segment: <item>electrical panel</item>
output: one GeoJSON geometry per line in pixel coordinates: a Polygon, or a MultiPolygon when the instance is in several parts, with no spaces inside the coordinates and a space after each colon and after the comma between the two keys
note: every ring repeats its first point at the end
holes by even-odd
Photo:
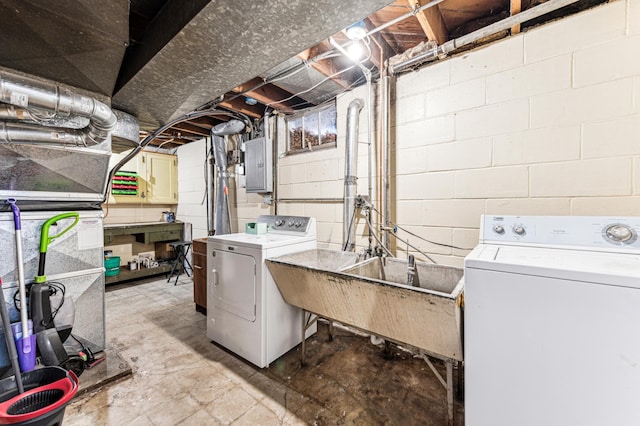
{"type": "Polygon", "coordinates": [[[262,137],[251,140],[245,142],[245,161],[246,183],[246,193],[261,193],[272,192],[273,188],[272,142],[269,138],[262,137]]]}

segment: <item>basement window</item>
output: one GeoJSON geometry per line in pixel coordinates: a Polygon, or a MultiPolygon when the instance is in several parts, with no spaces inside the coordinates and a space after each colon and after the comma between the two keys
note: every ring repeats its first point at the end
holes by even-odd
{"type": "Polygon", "coordinates": [[[287,154],[291,154],[312,151],[321,148],[325,148],[336,147],[337,135],[337,119],[336,106],[333,101],[331,104],[320,107],[315,107],[293,115],[287,118],[287,127],[288,131],[287,144],[287,154]]]}

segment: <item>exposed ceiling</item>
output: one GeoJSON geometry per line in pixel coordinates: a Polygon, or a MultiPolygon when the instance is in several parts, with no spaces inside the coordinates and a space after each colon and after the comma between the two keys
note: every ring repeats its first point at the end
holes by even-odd
{"type": "MultiPolygon", "coordinates": [[[[329,42],[330,35],[341,46],[349,42],[344,29],[361,18],[371,35],[367,38],[371,56],[362,63],[376,75],[383,67],[384,61],[428,40],[441,44],[547,0],[446,0],[421,11],[415,11],[428,0],[272,0],[268,2],[239,2],[232,0],[58,0],[52,3],[33,0],[0,0],[0,66],[47,78],[111,97],[113,106],[139,118],[143,132],[151,132],[160,125],[198,108],[213,107],[242,113],[251,118],[260,118],[268,108],[288,113],[319,104],[363,82],[362,72],[329,42]],[[246,102],[246,97],[256,101],[253,106],[246,102]]],[[[229,118],[219,116],[205,116],[176,124],[164,132],[153,144],[172,148],[208,135],[211,127],[229,118]]],[[[582,0],[549,16],[525,23],[523,27],[589,7],[604,0],[582,0]]],[[[523,30],[516,26],[498,37],[523,30]]]]}

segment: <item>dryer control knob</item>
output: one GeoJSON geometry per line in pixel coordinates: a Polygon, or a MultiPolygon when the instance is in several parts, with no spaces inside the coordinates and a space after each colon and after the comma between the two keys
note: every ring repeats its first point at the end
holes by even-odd
{"type": "Polygon", "coordinates": [[[504,227],[500,225],[495,225],[493,228],[494,232],[498,234],[504,234],[504,227]]]}
{"type": "Polygon", "coordinates": [[[302,223],[301,221],[296,221],[295,223],[295,227],[297,228],[301,227],[302,223]]]}
{"type": "Polygon", "coordinates": [[[514,225],[512,229],[513,232],[518,235],[524,235],[525,233],[525,229],[523,226],[519,225],[514,225]]]}
{"type": "Polygon", "coordinates": [[[284,225],[285,221],[283,219],[279,219],[275,221],[275,225],[277,226],[281,226],[284,225]]]}
{"type": "Polygon", "coordinates": [[[288,226],[290,227],[294,226],[294,222],[292,220],[288,222],[288,226]]]}
{"type": "Polygon", "coordinates": [[[620,224],[615,224],[607,227],[605,231],[607,238],[613,241],[618,242],[623,242],[621,243],[627,242],[633,238],[634,234],[632,230],[627,226],[620,224]]]}

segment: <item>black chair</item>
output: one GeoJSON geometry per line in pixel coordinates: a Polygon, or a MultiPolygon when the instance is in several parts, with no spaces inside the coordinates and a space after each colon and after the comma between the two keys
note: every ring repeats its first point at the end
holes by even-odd
{"type": "Polygon", "coordinates": [[[168,283],[171,279],[175,272],[176,274],[176,278],[174,283],[174,287],[175,286],[182,271],[184,271],[190,278],[189,270],[194,271],[191,265],[186,257],[191,247],[192,243],[191,241],[180,241],[176,242],[168,243],[175,251],[177,255],[173,262],[171,271],[168,276],[167,281],[168,283]]]}

